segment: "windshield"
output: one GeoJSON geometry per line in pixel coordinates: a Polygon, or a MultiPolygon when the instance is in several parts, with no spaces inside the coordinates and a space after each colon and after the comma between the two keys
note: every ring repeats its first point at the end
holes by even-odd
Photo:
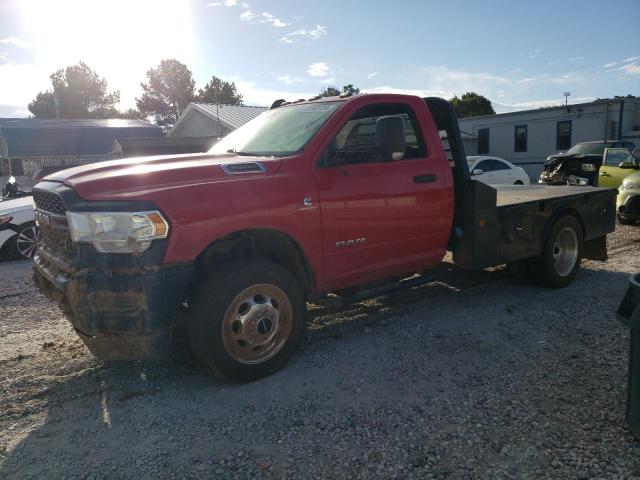
{"type": "Polygon", "coordinates": [[[585,154],[604,155],[604,149],[608,146],[603,143],[583,143],[576,145],[566,152],[568,154],[585,154]]]}
{"type": "Polygon", "coordinates": [[[242,154],[272,156],[286,156],[299,153],[342,102],[320,102],[287,106],[267,111],[226,136],[210,149],[209,153],[218,154],[230,152],[236,152],[242,154]]]}

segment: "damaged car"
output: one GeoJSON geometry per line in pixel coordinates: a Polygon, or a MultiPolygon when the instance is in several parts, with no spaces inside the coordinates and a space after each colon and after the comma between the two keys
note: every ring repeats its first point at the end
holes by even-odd
{"type": "Polygon", "coordinates": [[[578,143],[565,153],[550,155],[545,163],[538,183],[552,185],[584,185],[599,186],[598,173],[603,161],[603,156],[606,148],[626,148],[630,153],[636,148],[632,142],[624,141],[594,141],[578,143]]]}

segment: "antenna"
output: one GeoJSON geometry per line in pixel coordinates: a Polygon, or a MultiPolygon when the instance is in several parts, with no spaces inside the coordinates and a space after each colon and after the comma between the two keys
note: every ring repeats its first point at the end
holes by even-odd
{"type": "Polygon", "coordinates": [[[571,95],[570,92],[567,91],[563,93],[563,94],[565,98],[565,106],[567,109],[567,111],[569,111],[568,104],[568,97],[571,95]]]}

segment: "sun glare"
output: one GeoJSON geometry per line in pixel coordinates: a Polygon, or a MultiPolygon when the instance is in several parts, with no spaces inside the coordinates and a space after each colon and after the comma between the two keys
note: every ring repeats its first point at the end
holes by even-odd
{"type": "Polygon", "coordinates": [[[144,80],[146,71],[164,58],[176,58],[188,64],[193,58],[192,48],[193,42],[189,0],[33,0],[24,2],[23,18],[34,41],[35,62],[50,72],[82,60],[108,80],[109,88],[121,90],[121,105],[132,106],[134,96],[139,94],[139,84],[144,80]]]}

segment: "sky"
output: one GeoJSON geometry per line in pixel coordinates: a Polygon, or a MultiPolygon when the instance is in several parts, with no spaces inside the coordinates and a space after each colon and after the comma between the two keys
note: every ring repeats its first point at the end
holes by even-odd
{"type": "Polygon", "coordinates": [[[474,90],[490,99],[498,113],[564,103],[563,92],[570,92],[570,104],[621,95],[640,95],[640,0],[592,1],[555,0],[517,1],[510,0],[380,1],[325,0],[316,2],[289,0],[0,0],[0,117],[28,115],[27,105],[39,91],[49,89],[51,72],[82,60],[107,80],[110,89],[121,91],[120,109],[134,107],[147,71],[164,58],[177,58],[192,70],[197,86],[203,86],[212,75],[235,82],[247,105],[268,105],[280,97],[290,100],[316,95],[323,87],[353,84],[365,92],[396,92],[447,97],[474,90]]]}

